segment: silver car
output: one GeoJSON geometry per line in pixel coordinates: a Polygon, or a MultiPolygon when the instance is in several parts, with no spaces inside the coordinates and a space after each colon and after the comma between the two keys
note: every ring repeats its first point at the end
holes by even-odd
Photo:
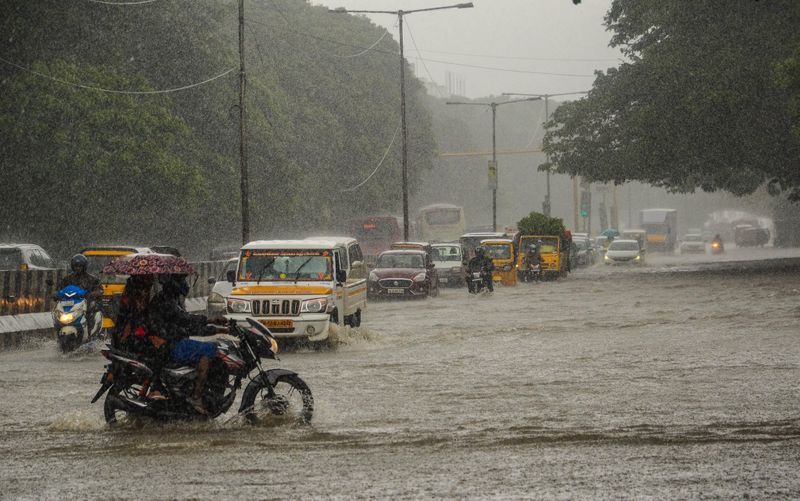
{"type": "Polygon", "coordinates": [[[619,239],[613,241],[609,246],[604,257],[604,262],[606,265],[615,264],[644,264],[644,254],[637,240],[623,240],[619,239]]]}

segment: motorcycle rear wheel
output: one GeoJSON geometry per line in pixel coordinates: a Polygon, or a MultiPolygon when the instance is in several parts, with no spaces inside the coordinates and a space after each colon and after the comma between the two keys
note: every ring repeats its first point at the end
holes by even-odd
{"type": "Polygon", "coordinates": [[[245,414],[245,418],[252,424],[265,424],[276,420],[299,421],[308,424],[312,419],[314,407],[313,397],[307,384],[297,375],[283,375],[278,377],[277,381],[273,389],[275,396],[270,398],[266,387],[262,385],[259,391],[252,392],[243,403],[244,407],[248,409],[245,414]]]}

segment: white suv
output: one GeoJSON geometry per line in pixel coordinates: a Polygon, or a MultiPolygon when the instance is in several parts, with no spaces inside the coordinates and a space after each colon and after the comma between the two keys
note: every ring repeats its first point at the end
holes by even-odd
{"type": "Polygon", "coordinates": [[[57,268],[56,263],[40,246],[33,244],[0,244],[0,270],[52,270],[57,268]]]}

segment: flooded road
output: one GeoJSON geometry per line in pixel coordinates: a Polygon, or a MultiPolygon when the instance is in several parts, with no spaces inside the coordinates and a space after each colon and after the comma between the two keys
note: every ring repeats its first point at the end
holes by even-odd
{"type": "MultiPolygon", "coordinates": [[[[297,370],[314,391],[316,410],[312,426],[250,427],[237,418],[210,423],[174,424],[142,430],[108,430],[102,419],[102,404],[89,405],[104,365],[99,355],[60,357],[53,342],[0,355],[0,498],[211,498],[364,497],[585,498],[608,497],[800,497],[800,390],[800,260],[740,263],[733,251],[723,259],[650,256],[648,265],[639,269],[599,266],[579,270],[564,281],[497,289],[492,296],[471,297],[461,290],[445,290],[438,298],[411,302],[371,303],[361,330],[344,330],[331,350],[284,353],[278,366],[297,370]]],[[[752,257],[798,256],[765,249],[752,257]]]]}

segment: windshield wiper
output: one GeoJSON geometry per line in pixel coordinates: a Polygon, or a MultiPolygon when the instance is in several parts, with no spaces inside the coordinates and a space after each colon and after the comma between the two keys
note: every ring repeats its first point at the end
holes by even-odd
{"type": "Polygon", "coordinates": [[[275,261],[275,258],[271,258],[273,259],[267,261],[262,267],[257,278],[257,284],[260,283],[262,277],[267,268],[272,265],[275,261]]]}
{"type": "Polygon", "coordinates": [[[300,265],[296,271],[294,284],[295,283],[296,284],[297,283],[299,279],[300,273],[304,266],[308,264],[315,256],[311,256],[300,265]]]}

